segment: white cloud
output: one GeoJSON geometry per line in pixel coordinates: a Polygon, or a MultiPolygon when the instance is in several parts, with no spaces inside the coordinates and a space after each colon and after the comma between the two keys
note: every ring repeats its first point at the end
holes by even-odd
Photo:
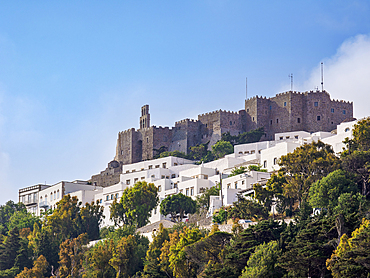
{"type": "MultiPolygon", "coordinates": [[[[370,102],[370,35],[358,35],[343,42],[334,56],[323,60],[324,64],[324,89],[329,92],[332,98],[353,101],[354,105],[354,117],[361,118],[370,115],[369,100],[370,102]]],[[[311,90],[317,87],[321,89],[320,80],[320,65],[312,71],[308,80],[297,86],[297,89],[302,91],[311,90]]]]}

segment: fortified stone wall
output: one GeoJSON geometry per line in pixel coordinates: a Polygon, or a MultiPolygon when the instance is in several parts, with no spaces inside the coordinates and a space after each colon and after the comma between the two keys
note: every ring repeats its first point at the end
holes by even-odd
{"type": "MultiPolygon", "coordinates": [[[[288,91],[269,98],[255,96],[245,101],[245,109],[237,112],[219,110],[208,113],[198,115],[198,120],[187,119],[176,122],[174,128],[150,126],[149,105],[144,105],[141,109],[141,115],[139,120],[140,126],[139,131],[133,128],[118,133],[115,159],[120,165],[133,163],[154,158],[154,149],[158,149],[164,146],[170,151],[178,150],[187,154],[192,146],[209,142],[209,148],[219,140],[224,132],[229,132],[234,135],[264,127],[265,135],[261,140],[273,140],[276,132],[305,131],[309,132],[324,131],[330,132],[340,123],[353,117],[353,102],[331,100],[329,94],[325,91],[296,92],[288,91]]],[[[100,186],[117,183],[119,179],[119,170],[108,168],[99,175],[92,176],[92,180],[96,180],[100,186]]]]}

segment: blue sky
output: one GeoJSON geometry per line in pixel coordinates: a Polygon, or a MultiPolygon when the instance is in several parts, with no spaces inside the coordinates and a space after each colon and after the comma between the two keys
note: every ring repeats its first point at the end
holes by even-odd
{"type": "Polygon", "coordinates": [[[174,122],[186,118],[196,118],[198,114],[220,109],[237,111],[242,109],[245,96],[245,78],[248,77],[248,95],[272,96],[277,93],[290,89],[289,74],[294,73],[294,90],[310,90],[320,85],[320,61],[325,63],[325,88],[333,98],[354,101],[355,117],[369,116],[370,112],[365,100],[369,99],[370,77],[370,1],[194,1],[0,1],[0,176],[0,205],[10,199],[17,200],[18,189],[40,183],[54,184],[62,180],[86,179],[104,169],[109,161],[114,158],[117,132],[133,127],[137,128],[141,105],[149,104],[152,125],[172,126],[174,122]]]}

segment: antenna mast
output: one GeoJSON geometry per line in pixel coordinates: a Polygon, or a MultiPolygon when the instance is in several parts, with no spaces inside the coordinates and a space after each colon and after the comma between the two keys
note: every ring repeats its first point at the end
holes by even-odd
{"type": "Polygon", "coordinates": [[[323,84],[323,62],[321,62],[321,83],[322,91],[324,91],[323,86],[324,82],[323,84]]]}
{"type": "Polygon", "coordinates": [[[290,81],[291,85],[290,83],[291,87],[290,85],[290,90],[293,91],[293,74],[292,73],[289,75],[290,81]]]}
{"type": "Polygon", "coordinates": [[[246,79],[246,99],[248,99],[247,94],[247,76],[246,79]]]}

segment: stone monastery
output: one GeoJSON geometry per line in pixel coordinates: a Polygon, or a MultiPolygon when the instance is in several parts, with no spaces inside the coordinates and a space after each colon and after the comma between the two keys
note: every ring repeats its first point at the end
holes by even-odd
{"type": "Polygon", "coordinates": [[[232,135],[236,135],[262,127],[264,128],[265,133],[261,140],[264,141],[273,140],[276,133],[299,131],[313,132],[320,131],[330,132],[335,129],[338,124],[353,117],[353,103],[341,100],[331,100],[329,93],[317,90],[302,93],[293,91],[284,92],[270,98],[256,96],[245,100],[245,109],[235,112],[219,110],[199,115],[197,120],[187,119],[176,122],[174,128],[150,126],[149,105],[145,105],[141,108],[141,112],[139,129],[132,128],[118,133],[115,159],[109,163],[107,168],[99,174],[92,176],[91,181],[95,185],[104,187],[117,183],[122,172],[122,165],[134,163],[153,159],[156,149],[164,147],[169,151],[177,150],[187,154],[190,147],[203,143],[209,142],[209,147],[219,141],[223,133],[228,132],[232,135]]]}
{"type": "MultiPolygon", "coordinates": [[[[110,219],[110,206],[115,199],[121,198],[124,190],[139,181],[153,183],[157,187],[160,202],[170,195],[181,193],[194,199],[207,189],[221,183],[221,191],[219,196],[210,196],[210,207],[205,220],[209,220],[215,210],[223,206],[232,205],[237,199],[238,194],[246,194],[253,193],[253,184],[266,184],[272,173],[279,169],[278,161],[281,156],[294,151],[299,146],[319,140],[331,146],[336,154],[340,153],[345,146],[343,142],[346,138],[352,138],[352,130],[357,121],[353,119],[353,102],[331,100],[329,94],[324,91],[314,91],[302,93],[294,92],[281,93],[271,98],[253,97],[245,101],[245,109],[238,112],[217,111],[200,115],[197,120],[183,120],[175,123],[175,127],[169,128],[150,126],[149,105],[142,106],[139,130],[131,129],[119,133],[117,143],[115,159],[108,164],[108,168],[97,175],[92,176],[91,181],[62,181],[52,185],[33,185],[19,190],[19,201],[24,203],[28,211],[40,215],[44,210],[56,208],[58,202],[66,195],[76,196],[82,203],[98,202],[104,209],[103,227],[115,224],[110,219]],[[210,141],[211,145],[220,139],[222,133],[229,132],[234,135],[260,127],[264,127],[265,134],[259,142],[235,145],[233,153],[217,160],[198,165],[192,160],[170,156],[153,160],[154,150],[164,146],[170,150],[189,151],[189,147],[210,141]],[[230,175],[233,169],[258,164],[268,172],[249,171],[235,176],[230,175]]],[[[150,223],[157,223],[162,220],[169,220],[169,216],[159,214],[159,205],[151,211],[150,223]]]]}

